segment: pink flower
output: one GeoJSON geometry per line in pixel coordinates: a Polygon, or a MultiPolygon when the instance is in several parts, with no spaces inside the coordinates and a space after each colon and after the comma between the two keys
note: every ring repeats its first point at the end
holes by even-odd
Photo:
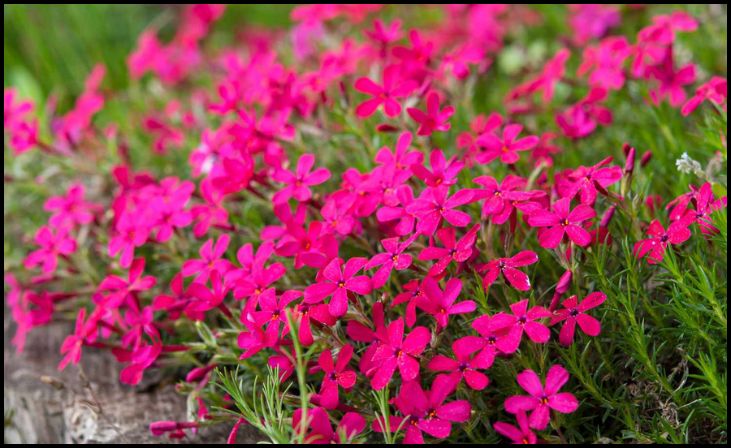
{"type": "Polygon", "coordinates": [[[504,327],[505,323],[504,316],[500,315],[497,319],[488,315],[481,315],[472,322],[472,327],[479,333],[481,337],[471,336],[467,336],[462,339],[470,338],[470,343],[482,346],[482,351],[477,355],[482,359],[483,364],[488,368],[492,365],[497,354],[502,351],[497,344],[498,341],[506,337],[509,333],[511,327],[504,327]]]}
{"type": "Polygon", "coordinates": [[[509,314],[501,312],[493,316],[491,324],[494,329],[501,332],[507,330],[507,334],[496,341],[496,347],[505,353],[513,353],[518,349],[524,332],[527,334],[530,340],[536,343],[546,343],[550,337],[550,330],[544,325],[537,321],[544,318],[550,317],[551,313],[543,307],[537,305],[528,310],[528,298],[515,303],[509,306],[513,314],[509,314]]]}
{"type": "Polygon", "coordinates": [[[463,227],[469,224],[471,219],[468,214],[454,209],[471,201],[473,197],[473,192],[469,190],[461,190],[457,192],[451,197],[447,198],[448,192],[448,187],[442,187],[438,188],[431,188],[424,191],[421,196],[406,208],[407,212],[413,213],[418,217],[417,230],[420,234],[433,235],[441,223],[442,219],[457,227],[463,227]]]}
{"type": "MultiPolygon", "coordinates": [[[[405,435],[402,443],[409,444],[424,444],[422,431],[433,437],[440,439],[446,438],[451,434],[451,422],[460,423],[469,420],[472,408],[467,400],[457,400],[445,403],[446,398],[453,392],[456,385],[447,375],[440,375],[435,378],[430,391],[424,391],[418,381],[409,381],[404,383],[399,394],[394,401],[396,407],[404,417],[391,416],[389,426],[392,432],[401,427],[405,435]]],[[[385,423],[380,418],[373,421],[373,431],[378,432],[384,432],[385,423]]]]}
{"type": "Polygon", "coordinates": [[[344,267],[342,259],[335,258],[323,268],[320,281],[306,288],[304,294],[304,301],[311,304],[322,302],[327,296],[332,296],[329,305],[329,313],[338,318],[345,314],[348,308],[348,291],[362,295],[371,293],[372,288],[371,279],[364,275],[354,275],[366,265],[367,259],[359,257],[354,257],[345,262],[344,267]]]}
{"type": "Polygon", "coordinates": [[[89,338],[96,329],[96,325],[91,318],[85,322],[86,316],[86,310],[81,308],[77,316],[74,333],[66,337],[61,346],[60,353],[64,356],[58,366],[58,370],[62,370],[67,366],[69,362],[76,364],[80,361],[83,345],[87,338],[89,338]]]}
{"type": "Polygon", "coordinates": [[[611,123],[613,119],[611,110],[599,104],[607,98],[607,89],[600,87],[594,87],[589,92],[586,97],[555,116],[556,121],[564,134],[568,137],[575,139],[583,138],[593,133],[598,124],[607,125],[611,123]]]}
{"type": "Polygon", "coordinates": [[[396,41],[401,38],[401,33],[400,31],[402,22],[397,19],[393,20],[388,26],[380,18],[373,21],[373,29],[364,30],[365,35],[372,40],[382,45],[385,45],[396,41]]]}
{"type": "Polygon", "coordinates": [[[490,383],[488,378],[484,373],[477,371],[480,370],[490,368],[485,358],[473,354],[482,349],[482,344],[479,343],[479,339],[469,336],[456,340],[452,345],[452,350],[457,360],[443,355],[437,355],[429,362],[428,366],[429,370],[438,371],[450,372],[451,379],[457,383],[463,378],[469,387],[475,390],[482,390],[490,383]]]}
{"type": "Polygon", "coordinates": [[[110,291],[109,295],[106,297],[104,302],[108,307],[117,308],[130,297],[135,297],[137,293],[143,292],[149,290],[154,287],[157,281],[154,276],[143,276],[145,264],[145,259],[141,257],[133,260],[128,272],[126,280],[116,275],[109,275],[103,279],[98,288],[99,292],[110,291]]]}
{"type": "Polygon", "coordinates": [[[577,76],[583,76],[589,73],[589,85],[593,88],[597,87],[609,90],[618,90],[622,88],[625,82],[624,67],[625,60],[631,55],[632,48],[624,36],[611,36],[602,40],[598,46],[586,47],[583,54],[582,62],[577,71],[577,76]]]}
{"type": "Polygon", "coordinates": [[[338,405],[338,388],[350,389],[355,385],[356,379],[356,372],[346,368],[353,354],[353,346],[345,344],[340,350],[337,362],[334,364],[331,350],[326,350],[322,352],[318,360],[319,368],[325,373],[320,390],[320,405],[327,409],[335,409],[338,405]]]}
{"type": "Polygon", "coordinates": [[[477,144],[485,148],[485,150],[477,156],[477,161],[483,164],[489,163],[495,159],[500,157],[501,162],[508,164],[515,164],[519,159],[518,151],[526,151],[536,146],[540,139],[534,135],[516,139],[524,127],[519,124],[511,124],[504,127],[501,138],[491,133],[483,133],[477,140],[477,144]]]}
{"type": "Polygon", "coordinates": [[[411,132],[404,132],[399,135],[393,153],[389,148],[385,146],[380,149],[376,155],[375,160],[378,163],[386,167],[392,167],[399,171],[403,170],[407,170],[414,165],[420,165],[423,160],[423,154],[419,151],[409,151],[413,138],[411,132]]]}
{"type": "Polygon", "coordinates": [[[553,211],[541,210],[536,211],[530,214],[527,219],[528,224],[533,227],[545,227],[538,235],[539,242],[542,247],[550,249],[556,248],[561,242],[564,236],[567,235],[571,241],[580,246],[587,246],[591,241],[591,236],[581,225],[586,221],[593,218],[596,214],[593,208],[586,205],[579,205],[570,211],[571,198],[564,198],[557,201],[553,204],[553,211]]]}
{"type": "Polygon", "coordinates": [[[40,248],[28,254],[24,260],[24,266],[29,269],[42,264],[43,274],[50,274],[56,271],[59,256],[67,256],[75,252],[77,247],[76,240],[69,235],[67,230],[63,228],[56,228],[54,232],[49,226],[44,226],[39,228],[34,238],[35,243],[40,246],[40,248]]]}
{"type": "Polygon", "coordinates": [[[373,114],[378,107],[383,104],[386,116],[391,117],[397,117],[401,112],[401,105],[396,99],[407,97],[417,87],[415,82],[404,78],[400,72],[400,67],[396,65],[390,65],[383,70],[383,85],[379,85],[370,79],[365,77],[358,78],[355,82],[355,89],[362,92],[370,95],[374,97],[361,103],[356,107],[356,115],[361,118],[366,118],[373,114]]]}
{"type": "Polygon", "coordinates": [[[377,210],[376,215],[379,222],[386,223],[391,226],[393,233],[399,236],[410,235],[413,231],[416,218],[414,213],[408,211],[406,208],[414,202],[413,192],[410,186],[406,185],[402,185],[396,189],[396,195],[400,206],[383,206],[377,210]]]}
{"type": "Polygon", "coordinates": [[[266,326],[265,335],[266,340],[278,340],[280,328],[285,328],[285,334],[288,330],[288,322],[286,314],[290,303],[302,296],[302,292],[295,290],[288,290],[281,294],[278,301],[276,297],[276,292],[274,288],[269,288],[260,295],[258,303],[261,311],[250,311],[251,319],[258,327],[263,328],[266,326]]]}
{"type": "Polygon", "coordinates": [[[98,205],[89,203],[84,200],[84,188],[83,184],[77,182],[70,186],[65,196],[54,196],[48,199],[44,205],[44,210],[54,212],[49,219],[49,223],[53,226],[68,226],[88,224],[94,219],[94,213],[99,209],[98,205]]]}
{"type": "Polygon", "coordinates": [[[108,244],[108,254],[113,257],[117,254],[121,252],[120,263],[121,267],[128,268],[131,264],[134,257],[134,249],[143,245],[148,239],[150,232],[150,228],[146,218],[141,216],[139,220],[135,220],[129,213],[123,213],[117,222],[115,231],[108,244]]]}
{"type": "Polygon", "coordinates": [[[293,313],[293,317],[299,321],[298,336],[301,343],[305,346],[311,345],[314,341],[311,327],[314,321],[317,325],[321,325],[330,327],[334,325],[337,319],[329,313],[327,304],[322,304],[312,305],[305,303],[298,304],[293,313]]]}
{"type": "Polygon", "coordinates": [[[719,105],[721,105],[727,100],[727,79],[718,76],[714,76],[707,82],[703,84],[696,90],[695,95],[684,104],[681,109],[681,115],[686,116],[693,112],[702,102],[707,100],[719,105]]]}
{"type": "Polygon", "coordinates": [[[515,268],[535,264],[539,259],[537,254],[531,251],[522,251],[510,258],[500,258],[489,262],[479,269],[480,272],[484,271],[483,283],[487,289],[496,279],[500,274],[511,286],[520,291],[528,291],[531,287],[529,277],[525,274],[515,268]]]}
{"type": "Polygon", "coordinates": [[[595,202],[597,194],[597,184],[601,189],[605,189],[609,186],[619,181],[622,177],[622,168],[618,166],[605,167],[612,161],[611,155],[592,167],[587,167],[582,166],[557,179],[556,185],[559,193],[563,198],[573,198],[578,194],[582,204],[593,206],[595,202]]]}
{"type": "Polygon", "coordinates": [[[387,252],[374,255],[366,265],[364,269],[369,270],[375,267],[381,266],[378,271],[374,274],[372,280],[374,288],[380,288],[385,285],[388,280],[393,269],[403,270],[411,266],[412,260],[412,256],[404,252],[417,237],[413,236],[402,242],[401,243],[398,237],[381,240],[381,243],[387,252]]]}
{"type": "Polygon", "coordinates": [[[575,328],[577,323],[583,332],[590,336],[598,336],[601,330],[601,325],[599,321],[585,312],[600,305],[606,300],[606,294],[599,292],[590,293],[581,303],[578,303],[577,296],[572,296],[562,302],[563,309],[555,311],[550,322],[551,326],[561,322],[565,322],[560,332],[559,337],[560,343],[567,346],[573,343],[575,328]]]}
{"type": "Polygon", "coordinates": [[[518,423],[518,427],[502,422],[497,422],[493,424],[495,431],[506,437],[510,438],[514,444],[537,444],[537,438],[534,432],[530,428],[528,418],[526,412],[517,412],[516,419],[518,423]]]}
{"type": "Polygon", "coordinates": [[[436,263],[432,265],[427,274],[433,277],[442,274],[452,260],[458,263],[464,262],[470,258],[473,253],[473,248],[479,228],[479,224],[475,224],[459,241],[456,241],[455,230],[453,227],[442,228],[437,231],[437,236],[444,246],[443,248],[431,245],[420,252],[418,259],[423,261],[437,259],[436,263]]]}
{"type": "Polygon", "coordinates": [[[658,220],[653,220],[648,227],[646,232],[651,238],[641,240],[635,243],[633,252],[639,259],[648,254],[648,264],[658,264],[663,260],[665,252],[669,244],[681,244],[690,238],[691,233],[688,227],[694,220],[693,214],[686,214],[684,218],[671,223],[666,230],[658,220]]]}
{"type": "Polygon", "coordinates": [[[421,284],[417,278],[406,283],[403,287],[403,292],[397,295],[391,303],[392,308],[408,301],[405,311],[405,323],[412,328],[416,321],[416,307],[421,305],[425,300],[427,300],[421,284]]]}
{"type": "Polygon", "coordinates": [[[181,271],[184,277],[188,277],[196,275],[194,282],[205,283],[213,271],[217,271],[221,274],[224,274],[233,268],[233,264],[227,260],[222,258],[226,251],[230,241],[230,236],[227,234],[222,234],[214,244],[214,240],[210,239],[200,248],[199,253],[202,258],[198,259],[188,260],[183,263],[181,271]]]}
{"type": "Polygon", "coordinates": [[[371,386],[376,390],[380,390],[387,386],[397,367],[404,381],[411,381],[419,375],[419,363],[416,358],[423,352],[431,337],[430,331],[424,327],[416,327],[404,338],[404,323],[402,318],[398,318],[387,326],[386,334],[382,337],[372,358],[374,375],[371,379],[371,386]]]}
{"type": "Polygon", "coordinates": [[[476,302],[469,300],[462,301],[458,303],[454,303],[461,292],[462,286],[461,280],[457,278],[453,278],[446,282],[444,291],[441,290],[437,281],[432,277],[427,277],[423,280],[422,287],[426,295],[426,299],[420,303],[420,307],[433,316],[436,320],[439,328],[443,329],[447,327],[449,316],[451,315],[471,313],[477,308],[476,302]]]}
{"type": "Polygon", "coordinates": [[[309,200],[312,194],[310,186],[318,185],[330,178],[330,172],[325,168],[318,168],[311,172],[315,159],[314,155],[310,154],[304,154],[299,158],[295,174],[288,170],[282,169],[277,170],[271,177],[275,180],[287,184],[284,188],[277,192],[271,200],[276,204],[284,203],[292,197],[301,202],[309,200]]]}
{"type": "MultiPolygon", "coordinates": [[[[347,443],[364,430],[366,425],[366,421],[361,415],[356,412],[348,412],[344,414],[335,430],[333,430],[327,411],[324,408],[317,407],[308,409],[307,419],[309,423],[304,427],[310,431],[303,437],[306,444],[342,444],[347,443]],[[341,437],[343,434],[345,438],[341,437]]],[[[296,433],[300,433],[302,429],[302,409],[298,408],[294,413],[292,419],[292,425],[296,433]]]]}
{"type": "Polygon", "coordinates": [[[527,184],[526,180],[518,176],[512,175],[507,175],[500,184],[492,176],[480,176],[472,180],[485,188],[477,191],[476,196],[485,200],[482,209],[482,215],[485,217],[490,217],[495,224],[503,224],[510,218],[514,210],[514,204],[521,201],[525,201],[538,198],[546,194],[541,191],[523,191],[527,184]]]}
{"type": "MultiPolygon", "coordinates": [[[[225,308],[223,302],[231,287],[224,281],[222,274],[215,270],[210,273],[210,277],[211,289],[207,288],[205,283],[195,281],[189,285],[187,292],[191,297],[198,300],[192,300],[186,307],[186,314],[203,317],[205,312],[220,307],[223,311],[225,308]]],[[[228,311],[224,311],[229,315],[228,311]]]]}
{"type": "Polygon", "coordinates": [[[579,403],[573,394],[567,392],[558,394],[558,390],[569,380],[569,373],[561,365],[552,365],[547,374],[544,387],[538,375],[533,370],[525,370],[517,376],[517,382],[530,396],[511,396],[505,402],[505,410],[513,414],[530,411],[529,424],[532,429],[544,430],[548,425],[550,417],[550,411],[554,410],[561,413],[573,413],[578,407],[579,403]]]}
{"type": "Polygon", "coordinates": [[[569,4],[570,12],[569,22],[574,32],[573,38],[578,46],[583,46],[591,40],[603,37],[612,28],[621,23],[621,14],[618,8],[613,6],[598,4],[569,4]]]}
{"type": "Polygon", "coordinates": [[[436,149],[430,153],[430,159],[431,171],[427,170],[420,162],[411,165],[411,170],[415,176],[425,182],[427,186],[434,188],[453,185],[457,182],[457,176],[464,166],[464,164],[457,156],[450,158],[447,162],[441,150],[436,149]]]}
{"type": "Polygon", "coordinates": [[[244,298],[248,299],[248,305],[253,308],[256,304],[260,294],[285,275],[286,269],[282,263],[273,263],[267,266],[266,263],[274,252],[273,242],[265,241],[260,246],[254,255],[252,244],[246,244],[237,251],[237,259],[243,268],[229,270],[226,274],[226,279],[231,283],[235,298],[240,300],[244,298]]]}
{"type": "Polygon", "coordinates": [[[150,345],[142,345],[138,347],[133,351],[127,355],[123,361],[128,361],[131,363],[120,371],[120,382],[130,385],[137,385],[142,379],[144,371],[152,365],[162,352],[162,345],[158,342],[150,345]]]}
{"type": "Polygon", "coordinates": [[[441,110],[439,104],[440,100],[438,92],[430,91],[426,97],[426,103],[427,107],[426,112],[415,108],[408,108],[407,112],[419,125],[417,132],[418,135],[427,136],[431,135],[434,131],[446,132],[450,129],[451,125],[448,121],[455,111],[454,107],[448,106],[441,110]]]}

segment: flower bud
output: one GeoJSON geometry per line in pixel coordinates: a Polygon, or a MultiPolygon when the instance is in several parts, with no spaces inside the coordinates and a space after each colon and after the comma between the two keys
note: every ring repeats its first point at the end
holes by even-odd
{"type": "Polygon", "coordinates": [[[646,166],[649,163],[653,156],[652,151],[648,150],[642,155],[640,165],[642,167],[646,166]]]}

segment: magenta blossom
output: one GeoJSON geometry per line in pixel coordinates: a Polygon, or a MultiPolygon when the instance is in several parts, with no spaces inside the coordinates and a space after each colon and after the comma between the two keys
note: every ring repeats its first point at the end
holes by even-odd
{"type": "Polygon", "coordinates": [[[199,253],[201,257],[200,259],[194,259],[185,261],[182,266],[182,273],[184,277],[188,277],[196,275],[194,282],[205,283],[213,271],[217,271],[223,275],[234,267],[232,263],[221,257],[223,257],[228,247],[230,240],[230,236],[223,233],[215,243],[213,239],[209,239],[200,249],[199,253]]]}
{"type": "Polygon", "coordinates": [[[450,315],[471,313],[475,310],[477,306],[475,302],[471,300],[462,301],[458,303],[454,303],[461,292],[462,286],[461,280],[457,278],[453,278],[447,281],[444,291],[441,290],[437,281],[432,277],[426,277],[422,285],[427,299],[421,302],[420,307],[433,316],[436,320],[439,328],[443,329],[447,327],[448,321],[450,315]]]}
{"type": "Polygon", "coordinates": [[[429,362],[428,366],[429,370],[449,372],[452,380],[458,383],[463,378],[468,386],[475,390],[483,390],[489,383],[488,377],[483,373],[478,370],[490,368],[485,358],[474,354],[483,347],[478,338],[468,336],[456,340],[452,345],[452,350],[456,358],[455,359],[442,355],[437,355],[429,362]]]}
{"type": "Polygon", "coordinates": [[[553,211],[541,210],[536,211],[530,214],[527,219],[528,224],[533,227],[542,227],[546,228],[539,232],[538,239],[541,246],[550,249],[556,248],[560,244],[563,239],[564,235],[568,235],[569,239],[574,243],[582,247],[590,244],[591,240],[591,235],[581,225],[586,221],[593,218],[596,214],[593,208],[586,205],[579,205],[570,211],[571,198],[564,198],[557,201],[553,204],[553,211]]]}
{"type": "Polygon", "coordinates": [[[529,423],[531,428],[539,430],[545,429],[548,425],[550,417],[550,409],[562,413],[573,413],[578,407],[579,403],[573,394],[567,392],[558,394],[558,390],[569,380],[569,373],[560,365],[553,365],[549,370],[546,376],[545,387],[536,373],[531,370],[526,370],[517,375],[517,382],[530,396],[512,396],[505,400],[505,410],[513,414],[530,411],[529,423]]]}
{"type": "Polygon", "coordinates": [[[425,190],[421,197],[408,206],[406,210],[411,213],[414,213],[418,218],[417,230],[422,234],[430,235],[434,233],[441,223],[442,219],[457,227],[463,227],[469,224],[471,218],[467,213],[460,211],[454,209],[471,201],[473,197],[473,192],[469,190],[461,190],[457,192],[451,197],[447,198],[448,190],[447,186],[439,188],[432,188],[425,190]]]}
{"type": "Polygon", "coordinates": [[[327,296],[332,296],[329,305],[329,313],[338,318],[345,314],[348,308],[348,292],[364,295],[370,293],[372,289],[371,279],[364,275],[354,275],[366,265],[367,259],[359,257],[350,258],[344,265],[342,259],[336,257],[322,269],[322,276],[319,282],[307,287],[304,293],[304,301],[310,304],[322,302],[327,296]]]}
{"type": "Polygon", "coordinates": [[[544,318],[550,317],[551,313],[543,307],[537,306],[528,309],[528,298],[515,303],[509,306],[513,314],[501,312],[493,316],[492,327],[499,331],[503,331],[507,330],[507,334],[503,337],[497,340],[496,345],[503,353],[512,353],[516,351],[521,341],[524,332],[528,335],[529,339],[536,343],[546,343],[550,337],[550,330],[544,325],[537,321],[544,318]]]}
{"type": "Polygon", "coordinates": [[[422,353],[431,338],[431,332],[426,327],[415,327],[404,339],[404,323],[402,317],[390,323],[375,352],[372,357],[374,375],[371,379],[371,386],[376,390],[380,390],[387,386],[397,367],[404,381],[411,381],[419,375],[419,362],[416,358],[422,353]]]}
{"type": "Polygon", "coordinates": [[[426,97],[426,112],[416,108],[408,108],[406,112],[420,125],[416,133],[421,136],[429,136],[435,131],[445,132],[449,130],[451,125],[448,121],[455,111],[454,107],[448,106],[441,110],[439,105],[440,101],[439,94],[434,91],[430,91],[426,97]]]}
{"type": "Polygon", "coordinates": [[[651,237],[636,242],[634,246],[633,252],[639,259],[648,254],[647,260],[648,264],[658,264],[663,260],[666,249],[671,244],[675,245],[683,243],[690,238],[691,233],[688,227],[694,220],[693,214],[686,214],[684,218],[671,223],[666,230],[658,220],[653,220],[648,227],[646,233],[651,237]]]}
{"type": "Polygon", "coordinates": [[[338,405],[339,400],[338,395],[339,386],[347,390],[352,388],[355,384],[356,380],[356,372],[346,368],[353,354],[353,347],[350,345],[345,345],[340,349],[337,362],[334,363],[331,350],[326,350],[322,352],[318,360],[319,368],[325,373],[320,391],[320,404],[327,409],[335,409],[338,405]]]}
{"type": "MultiPolygon", "coordinates": [[[[451,422],[458,423],[465,422],[470,418],[471,406],[467,400],[457,400],[445,403],[446,398],[453,393],[456,384],[446,375],[438,375],[433,381],[431,391],[424,391],[418,381],[409,381],[404,383],[399,394],[394,401],[396,407],[404,417],[391,416],[389,420],[389,426],[392,432],[397,428],[401,428],[405,435],[403,442],[407,444],[424,444],[423,432],[439,439],[447,438],[451,432],[451,422]]],[[[378,432],[384,432],[385,422],[380,418],[373,421],[373,431],[378,432]]]]}
{"type": "Polygon", "coordinates": [[[393,269],[403,270],[411,266],[412,261],[412,257],[409,253],[404,253],[416,237],[412,236],[405,241],[400,242],[398,237],[381,240],[381,243],[387,252],[374,255],[370,260],[365,267],[366,271],[375,267],[380,266],[378,270],[373,276],[372,280],[374,288],[381,288],[388,280],[393,269]]]}
{"type": "Polygon", "coordinates": [[[539,137],[533,135],[517,139],[524,126],[517,124],[511,124],[504,127],[501,138],[491,133],[486,133],[477,138],[477,144],[485,148],[485,151],[479,154],[477,158],[478,162],[484,164],[489,163],[498,157],[504,164],[515,164],[519,159],[518,151],[526,151],[536,146],[539,142],[539,137]]]}
{"type": "Polygon", "coordinates": [[[54,212],[48,222],[53,226],[68,226],[88,224],[94,219],[94,214],[99,209],[98,205],[86,202],[84,198],[84,186],[80,183],[74,183],[69,188],[65,196],[54,196],[48,199],[44,205],[44,210],[54,212]]]}
{"type": "Polygon", "coordinates": [[[312,154],[303,154],[298,161],[295,173],[285,169],[278,169],[272,176],[273,180],[286,184],[284,188],[280,190],[273,196],[272,200],[274,204],[280,204],[285,202],[292,197],[301,202],[309,200],[312,194],[310,186],[318,185],[330,178],[330,174],[329,170],[323,167],[311,171],[315,161],[315,156],[312,154]]]}
{"type": "Polygon", "coordinates": [[[109,291],[109,295],[105,298],[105,304],[113,308],[118,307],[129,298],[141,292],[149,290],[154,287],[157,281],[154,276],[143,276],[145,264],[145,259],[141,257],[133,260],[127,275],[127,280],[115,275],[109,275],[103,279],[98,288],[100,292],[109,291]]]}
{"type": "Polygon", "coordinates": [[[562,302],[563,308],[554,312],[550,322],[550,326],[566,321],[560,332],[559,337],[560,343],[567,346],[573,343],[575,328],[577,323],[583,332],[590,336],[598,336],[601,330],[601,325],[599,321],[585,312],[590,309],[594,308],[602,304],[606,299],[606,294],[599,292],[595,292],[590,294],[580,303],[575,295],[568,298],[562,302]]]}
{"type": "Polygon", "coordinates": [[[530,428],[528,416],[525,412],[519,412],[516,416],[518,427],[516,427],[510,424],[502,422],[496,422],[493,426],[495,431],[506,437],[510,438],[514,444],[537,444],[537,438],[534,432],[530,428]]]}
{"type": "MultiPolygon", "coordinates": [[[[303,437],[306,444],[342,444],[347,443],[364,430],[366,425],[366,421],[361,415],[356,412],[348,412],[344,414],[334,431],[326,410],[320,407],[309,409],[307,414],[308,424],[304,427],[310,431],[303,437]]],[[[302,409],[298,408],[294,413],[292,419],[292,424],[296,433],[300,433],[302,429],[302,409]]]]}
{"type": "Polygon", "coordinates": [[[539,259],[537,254],[531,251],[522,251],[510,258],[501,258],[492,260],[481,267],[480,271],[484,271],[483,283],[487,289],[501,274],[511,286],[520,291],[528,291],[531,287],[529,277],[524,273],[515,268],[530,265],[536,263],[539,259]]]}
{"type": "Polygon", "coordinates": [[[472,256],[477,233],[479,229],[479,225],[475,224],[458,242],[456,240],[454,227],[448,227],[442,228],[437,231],[437,236],[445,247],[430,246],[421,251],[418,257],[421,260],[430,260],[437,259],[436,263],[432,265],[427,274],[432,277],[441,275],[452,260],[458,263],[464,262],[472,256]]]}
{"type": "Polygon", "coordinates": [[[476,193],[476,197],[484,200],[482,211],[483,217],[490,217],[493,223],[498,224],[503,224],[510,218],[515,208],[514,204],[518,202],[531,200],[546,195],[541,191],[524,191],[527,184],[526,180],[518,176],[512,175],[507,175],[500,184],[492,176],[481,176],[477,177],[472,181],[484,187],[476,193]]]}
{"type": "Polygon", "coordinates": [[[77,245],[76,240],[68,234],[67,230],[59,227],[54,230],[47,226],[40,227],[35,236],[34,241],[40,248],[29,253],[24,260],[24,266],[28,269],[41,265],[44,274],[51,274],[56,270],[59,256],[66,256],[70,255],[76,251],[77,245]]]}
{"type": "Polygon", "coordinates": [[[355,83],[355,89],[361,92],[371,95],[373,97],[361,103],[356,107],[356,115],[361,118],[366,118],[373,114],[378,107],[383,104],[386,116],[391,117],[397,117],[401,112],[401,105],[397,99],[403,98],[409,95],[417,86],[413,81],[402,78],[400,71],[400,67],[396,65],[392,65],[385,68],[383,72],[383,85],[379,85],[370,79],[365,77],[358,78],[355,83]]]}

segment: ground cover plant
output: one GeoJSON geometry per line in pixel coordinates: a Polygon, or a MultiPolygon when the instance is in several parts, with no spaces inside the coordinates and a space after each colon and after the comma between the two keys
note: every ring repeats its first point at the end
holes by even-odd
{"type": "MultiPolygon", "coordinates": [[[[233,443],[241,425],[252,425],[270,442],[481,443],[571,443],[590,442],[723,443],[727,441],[726,6],[500,5],[401,6],[363,5],[308,5],[268,12],[289,19],[277,27],[244,26],[222,5],[190,5],[152,14],[129,51],[87,51],[89,72],[65,81],[54,64],[24,60],[17,35],[37,33],[31,20],[5,34],[5,297],[15,324],[14,349],[22,352],[27,333],[56,319],[76,322],[56,354],[59,369],[72,369],[89,350],[110,350],[122,367],[118,380],[135,388],[151,369],[162,369],[188,401],[188,420],[150,422],[149,431],[162,438],[193,438],[202,426],[227,425],[233,443]]],[[[82,29],[53,44],[61,48],[81,42],[82,29]]],[[[5,13],[21,25],[26,10],[5,13]]],[[[142,14],[134,7],[116,14],[142,14]]]]}

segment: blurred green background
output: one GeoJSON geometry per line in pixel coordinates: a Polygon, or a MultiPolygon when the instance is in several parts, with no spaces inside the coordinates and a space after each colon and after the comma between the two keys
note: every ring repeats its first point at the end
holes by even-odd
{"type": "MultiPolygon", "coordinates": [[[[126,87],[129,79],[126,64],[127,55],[134,49],[139,35],[144,29],[153,24],[160,27],[163,41],[173,35],[182,6],[174,5],[4,5],[4,86],[13,85],[25,91],[35,99],[46,98],[50,92],[58,94],[62,99],[79,93],[83,88],[84,80],[93,66],[98,62],[104,63],[108,71],[104,84],[115,90],[126,87]]],[[[272,27],[286,27],[289,23],[289,15],[292,5],[229,5],[221,20],[215,24],[215,29],[223,32],[215,34],[218,39],[233,39],[236,32],[249,25],[272,27]]]]}

